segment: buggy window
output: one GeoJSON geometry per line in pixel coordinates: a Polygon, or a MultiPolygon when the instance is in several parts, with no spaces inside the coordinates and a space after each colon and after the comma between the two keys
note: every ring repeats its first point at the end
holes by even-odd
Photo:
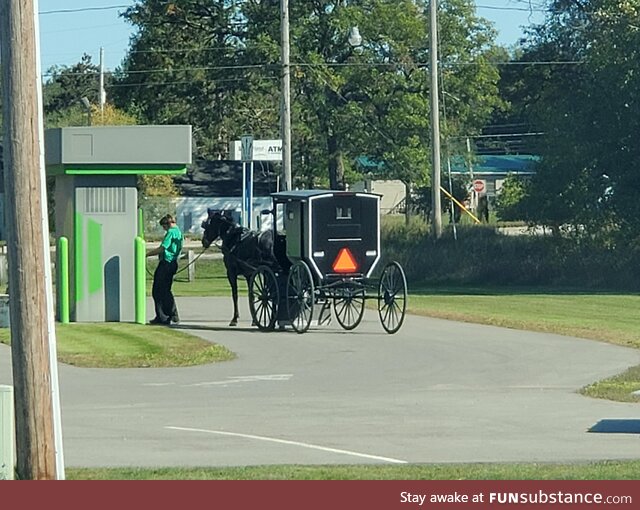
{"type": "Polygon", "coordinates": [[[276,219],[276,229],[278,233],[282,235],[286,235],[285,222],[284,220],[285,208],[283,203],[277,203],[276,206],[275,221],[276,219]]]}
{"type": "Polygon", "coordinates": [[[347,207],[337,206],[336,209],[336,220],[352,219],[352,211],[351,207],[347,207]]]}

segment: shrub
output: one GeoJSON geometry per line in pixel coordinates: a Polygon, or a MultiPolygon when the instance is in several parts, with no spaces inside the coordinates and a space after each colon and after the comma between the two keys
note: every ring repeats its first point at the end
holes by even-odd
{"type": "Polygon", "coordinates": [[[625,290],[640,290],[640,270],[635,262],[640,254],[640,250],[629,248],[612,248],[588,239],[537,235],[503,235],[494,228],[486,226],[458,226],[456,238],[449,228],[436,243],[424,226],[411,224],[387,226],[382,230],[382,247],[384,262],[397,259],[404,267],[409,285],[425,285],[552,286],[590,289],[625,290]]]}

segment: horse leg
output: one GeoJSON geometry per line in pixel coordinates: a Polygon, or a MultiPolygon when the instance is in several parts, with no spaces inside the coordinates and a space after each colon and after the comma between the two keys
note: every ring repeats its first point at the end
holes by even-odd
{"type": "Polygon", "coordinates": [[[229,326],[236,326],[239,318],[238,303],[238,295],[237,274],[228,272],[228,278],[231,288],[232,292],[233,310],[233,315],[232,319],[229,324],[229,326]]]}

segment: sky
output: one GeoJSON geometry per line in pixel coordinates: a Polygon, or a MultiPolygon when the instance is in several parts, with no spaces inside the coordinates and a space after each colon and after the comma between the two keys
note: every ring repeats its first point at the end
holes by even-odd
{"type": "MultiPolygon", "coordinates": [[[[127,51],[133,27],[125,22],[119,15],[129,6],[134,5],[134,0],[38,0],[40,31],[41,61],[43,73],[53,65],[70,66],[80,61],[84,53],[91,55],[94,63],[99,64],[100,47],[104,48],[104,61],[106,70],[113,70],[120,65],[127,51]]],[[[477,11],[479,15],[492,21],[499,33],[497,43],[508,46],[513,45],[522,34],[522,26],[543,21],[542,12],[529,12],[530,3],[540,3],[534,0],[476,0],[477,11]]]]}

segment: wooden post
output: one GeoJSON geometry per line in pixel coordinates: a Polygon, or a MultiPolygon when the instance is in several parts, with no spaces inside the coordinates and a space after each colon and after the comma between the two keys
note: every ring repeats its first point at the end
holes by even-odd
{"type": "Polygon", "coordinates": [[[17,473],[20,479],[56,479],[56,472],[47,294],[45,279],[45,242],[42,219],[46,206],[43,202],[43,193],[40,163],[41,140],[36,37],[34,0],[0,0],[0,43],[3,95],[4,131],[4,173],[8,246],[10,307],[13,375],[15,398],[17,473]]]}
{"type": "Polygon", "coordinates": [[[194,262],[195,258],[193,250],[188,250],[187,254],[188,256],[188,281],[192,283],[195,279],[195,266],[194,262]]]}

